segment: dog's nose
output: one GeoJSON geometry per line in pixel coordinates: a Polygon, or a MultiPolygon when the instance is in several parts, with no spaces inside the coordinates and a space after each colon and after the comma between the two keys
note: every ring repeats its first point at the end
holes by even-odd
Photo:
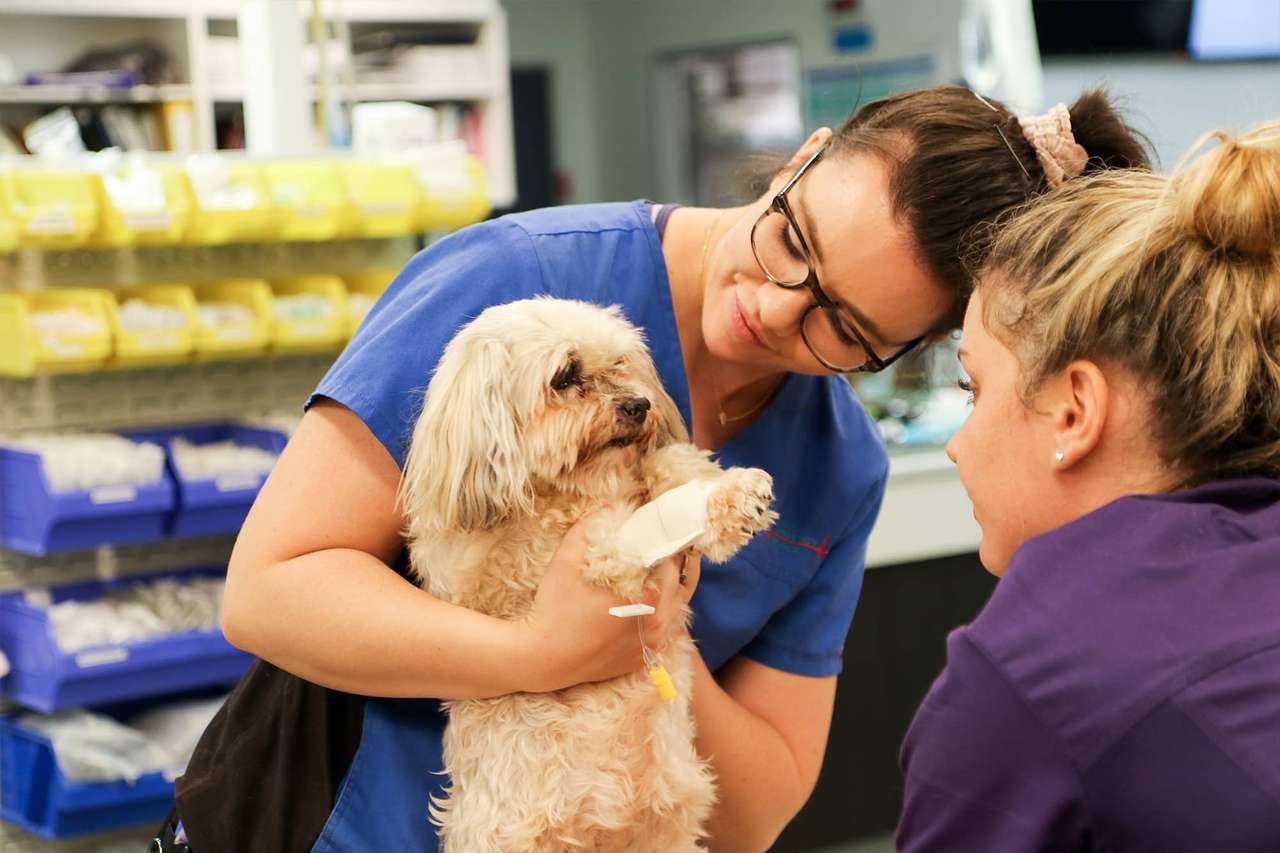
{"type": "Polygon", "coordinates": [[[638,424],[643,422],[650,407],[650,402],[647,398],[641,397],[632,397],[622,400],[618,405],[618,410],[622,415],[638,424]]]}

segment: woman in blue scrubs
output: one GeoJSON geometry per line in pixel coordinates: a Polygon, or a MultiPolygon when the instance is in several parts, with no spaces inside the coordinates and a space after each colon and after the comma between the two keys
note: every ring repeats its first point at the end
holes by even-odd
{"type": "MultiPolygon", "coordinates": [[[[677,616],[676,597],[691,595],[699,652],[693,700],[700,753],[712,761],[720,798],[709,829],[716,849],[765,850],[805,802],[817,779],[829,728],[841,650],[859,594],[866,541],[880,505],[888,467],[885,448],[842,374],[878,369],[957,324],[971,284],[959,260],[965,233],[1045,188],[1046,175],[1011,112],[957,87],[940,87],[870,102],[838,129],[815,131],[754,203],[722,211],[636,202],[547,209],[486,222],[439,241],[408,263],[312,396],[305,416],[242,529],[229,569],[222,625],[230,641],[261,657],[211,726],[178,787],[177,810],[194,851],[435,850],[426,802],[442,788],[438,700],[550,690],[633,671],[641,662],[634,624],[607,616],[610,596],[581,582],[581,530],[572,529],[550,567],[528,620],[508,623],[441,602],[403,579],[402,528],[394,498],[409,429],[436,361],[456,330],[489,305],[542,294],[615,304],[647,335],[660,375],[700,447],[715,450],[723,464],[763,467],[774,476],[778,524],[724,565],[707,565],[680,586],[673,564],[662,566],[655,624],[677,616]]],[[[1071,107],[1077,140],[1090,152],[1090,168],[1145,165],[1145,151],[1101,95],[1092,92],[1071,107]]]]}

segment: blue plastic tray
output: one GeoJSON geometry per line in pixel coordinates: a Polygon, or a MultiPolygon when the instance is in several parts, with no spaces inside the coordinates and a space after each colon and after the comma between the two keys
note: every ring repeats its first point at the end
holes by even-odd
{"type": "Polygon", "coordinates": [[[266,478],[265,474],[246,477],[238,475],[211,479],[186,479],[181,476],[174,462],[172,444],[174,439],[183,438],[195,445],[230,440],[238,444],[256,446],[279,454],[288,439],[284,434],[274,430],[230,424],[208,424],[129,433],[127,437],[137,440],[152,441],[165,446],[168,471],[177,488],[176,506],[166,530],[169,536],[186,537],[233,533],[240,529],[257,494],[266,478]]]}
{"type": "Polygon", "coordinates": [[[51,742],[43,735],[23,727],[12,716],[0,716],[0,817],[32,833],[51,839],[104,831],[144,823],[159,824],[172,806],[175,786],[160,773],[145,775],[132,784],[123,781],[94,783],[76,782],[65,777],[57,766],[51,742]]]}
{"type": "Polygon", "coordinates": [[[152,540],[162,537],[174,500],[173,486],[167,475],[159,484],[138,486],[105,486],[86,491],[63,493],[53,492],[44,473],[39,454],[10,448],[0,448],[0,545],[31,555],[42,556],[51,553],[152,540]]]}
{"type": "MultiPolygon", "coordinates": [[[[253,657],[228,644],[219,631],[191,631],[123,645],[96,646],[68,653],[56,645],[45,609],[28,604],[21,592],[0,596],[0,648],[10,660],[11,672],[0,680],[0,696],[32,709],[46,712],[171,693],[212,685],[233,683],[243,674],[253,657]]],[[[50,589],[52,602],[97,599],[107,589],[164,577],[221,576],[225,569],[219,568],[83,583],[50,589]]]]}

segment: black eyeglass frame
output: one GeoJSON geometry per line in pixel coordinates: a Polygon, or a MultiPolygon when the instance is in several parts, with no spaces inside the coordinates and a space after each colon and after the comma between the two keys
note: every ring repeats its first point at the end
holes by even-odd
{"type": "Polygon", "coordinates": [[[753,225],[750,238],[753,255],[765,276],[774,284],[785,289],[807,288],[816,301],[806,311],[801,320],[801,336],[812,355],[826,368],[840,374],[869,373],[881,372],[920,344],[926,336],[918,337],[886,360],[878,356],[854,319],[841,313],[839,306],[823,290],[818,280],[807,242],[787,199],[787,194],[811,166],[824,155],[828,147],[824,145],[799,167],[774,196],[770,204],[753,225]],[[804,281],[786,282],[775,277],[764,264],[757,248],[756,234],[760,224],[775,210],[784,216],[796,235],[808,272],[804,281]],[[867,360],[856,368],[841,368],[831,363],[816,350],[805,331],[808,314],[820,308],[828,312],[837,322],[840,328],[846,329],[862,348],[867,360]]]}

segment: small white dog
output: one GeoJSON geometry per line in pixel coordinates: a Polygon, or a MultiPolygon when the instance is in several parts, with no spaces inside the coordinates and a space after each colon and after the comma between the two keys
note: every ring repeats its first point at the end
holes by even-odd
{"type": "MultiPolygon", "coordinates": [[[[619,309],[540,297],[489,308],[458,333],[439,362],[414,431],[401,488],[413,570],[424,587],[441,599],[508,620],[526,616],[549,561],[570,525],[610,501],[619,507],[599,514],[588,530],[587,577],[632,602],[642,599],[648,570],[614,543],[613,536],[630,511],[666,490],[694,479],[717,481],[708,506],[711,527],[691,548],[723,562],[775,519],[770,475],[757,469],[722,469],[689,442],[675,405],[662,388],[640,332],[622,318],[619,309]]],[[[661,656],[680,694],[664,703],[642,668],[627,676],[550,693],[449,702],[443,754],[451,785],[430,811],[446,851],[696,851],[715,797],[713,774],[695,750],[690,700],[694,646],[686,630],[688,609],[661,656]]]]}

